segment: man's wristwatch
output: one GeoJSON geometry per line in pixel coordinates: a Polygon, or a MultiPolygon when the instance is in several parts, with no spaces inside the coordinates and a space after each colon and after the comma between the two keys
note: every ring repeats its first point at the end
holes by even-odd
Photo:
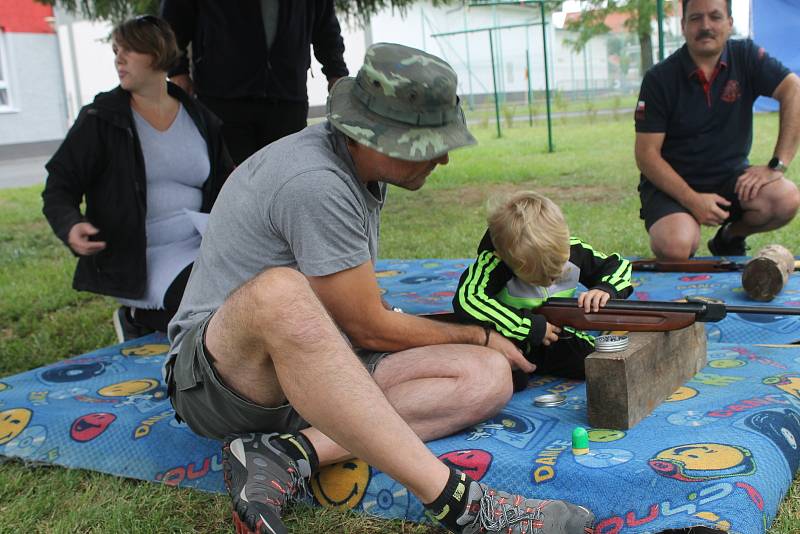
{"type": "Polygon", "coordinates": [[[767,166],[769,169],[777,171],[784,173],[788,169],[787,165],[782,162],[776,155],[768,162],[767,166]]]}

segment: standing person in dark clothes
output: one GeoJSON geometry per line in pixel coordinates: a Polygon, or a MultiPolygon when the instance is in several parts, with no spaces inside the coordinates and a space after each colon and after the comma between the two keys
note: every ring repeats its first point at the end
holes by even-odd
{"type": "Polygon", "coordinates": [[[733,27],[730,0],[684,0],[681,24],[686,43],[670,57],[648,70],[643,80],[635,114],[636,137],[635,156],[640,172],[641,216],[649,233],[651,249],[658,258],[678,260],[692,256],[700,246],[700,225],[720,227],[707,246],[713,255],[745,255],[747,236],[780,228],[792,220],[800,204],[800,194],[795,184],[785,178],[784,174],[795,155],[800,141],[800,79],[750,40],[729,39],[733,27]],[[780,102],[780,127],[772,158],[764,165],[750,165],[748,158],[752,143],[753,121],[752,104],[759,95],[773,97],[780,102]]]}
{"type": "Polygon", "coordinates": [[[344,45],[332,0],[272,0],[224,2],[212,0],[161,0],[161,15],[173,26],[183,56],[177,66],[169,71],[170,79],[198,98],[224,121],[223,134],[234,161],[238,164],[264,146],[280,138],[303,129],[307,123],[308,103],[306,77],[311,64],[310,46],[321,65],[330,88],[337,79],[349,73],[343,59],[344,45]],[[190,78],[187,48],[191,42],[192,70],[190,78]]]}
{"type": "Polygon", "coordinates": [[[48,176],[43,195],[44,213],[54,232],[79,259],[73,280],[73,288],[116,297],[122,305],[112,316],[120,343],[156,330],[163,331],[179,306],[193,263],[199,251],[204,220],[233,166],[222,139],[220,121],[177,86],[166,82],[166,72],[179,56],[174,35],[167,23],[152,15],[127,20],[114,28],[111,35],[120,85],[112,91],[97,94],[93,103],[84,107],[55,155],[46,165],[48,176]],[[81,212],[81,202],[85,201],[85,213],[81,212]]]}

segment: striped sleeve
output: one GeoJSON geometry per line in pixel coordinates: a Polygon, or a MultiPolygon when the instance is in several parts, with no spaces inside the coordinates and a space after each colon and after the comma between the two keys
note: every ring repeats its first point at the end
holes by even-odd
{"type": "Polygon", "coordinates": [[[633,291],[631,276],[632,265],[630,261],[617,254],[607,255],[594,249],[576,237],[572,237],[570,241],[571,249],[571,261],[580,268],[580,282],[589,289],[598,288],[608,291],[613,298],[627,298],[633,291]]]}
{"type": "Polygon", "coordinates": [[[462,275],[453,300],[454,311],[459,318],[493,328],[505,337],[518,342],[526,341],[530,335],[533,325],[529,314],[500,302],[494,297],[510,278],[512,274],[506,265],[490,250],[481,251],[476,260],[462,275]]]}

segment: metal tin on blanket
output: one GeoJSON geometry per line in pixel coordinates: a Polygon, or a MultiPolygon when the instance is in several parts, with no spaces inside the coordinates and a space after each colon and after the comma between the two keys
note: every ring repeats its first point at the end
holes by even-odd
{"type": "Polygon", "coordinates": [[[538,396],[533,399],[533,404],[538,407],[555,407],[560,406],[566,403],[566,396],[559,394],[544,394],[538,396]]]}
{"type": "Polygon", "coordinates": [[[629,337],[622,335],[606,335],[602,336],[595,337],[595,350],[598,352],[617,352],[625,350],[629,344],[629,337]]]}

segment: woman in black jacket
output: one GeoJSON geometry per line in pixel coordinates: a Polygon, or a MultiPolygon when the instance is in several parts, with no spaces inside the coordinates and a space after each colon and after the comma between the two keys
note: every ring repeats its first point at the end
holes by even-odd
{"type": "Polygon", "coordinates": [[[120,85],[112,91],[98,94],[93,103],[84,107],[57,152],[47,164],[48,177],[43,194],[44,213],[54,232],[79,258],[73,281],[73,288],[116,297],[122,305],[114,314],[114,325],[121,342],[155,330],[163,331],[177,309],[200,244],[206,217],[233,165],[221,136],[221,122],[199,103],[166,79],[166,73],[179,57],[174,35],[166,22],[152,15],[127,20],[114,28],[111,35],[120,85]]]}

